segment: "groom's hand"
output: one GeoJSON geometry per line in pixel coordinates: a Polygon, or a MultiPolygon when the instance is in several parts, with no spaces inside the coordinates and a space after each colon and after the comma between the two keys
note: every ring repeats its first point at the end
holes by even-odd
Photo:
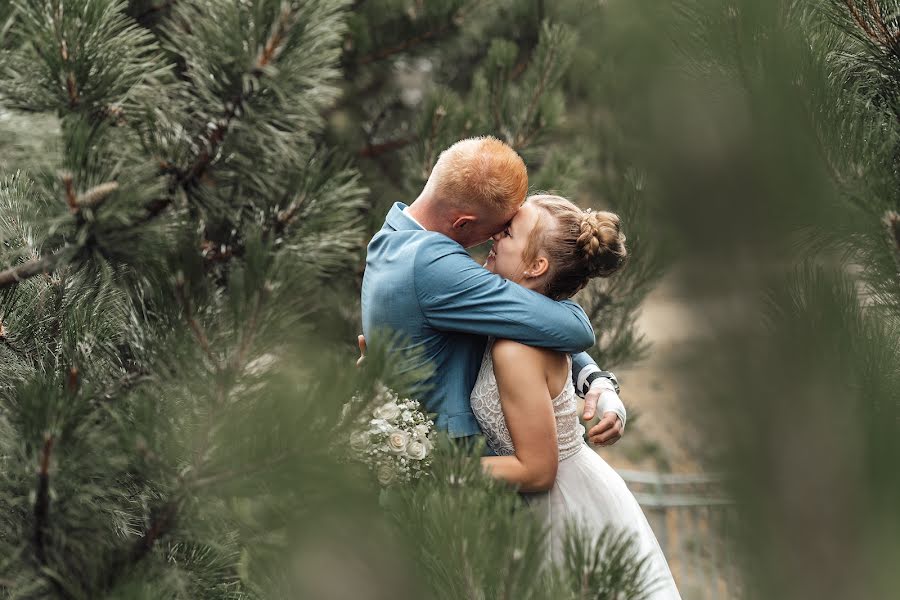
{"type": "Polygon", "coordinates": [[[618,415],[613,412],[607,412],[599,422],[590,429],[588,436],[591,443],[602,446],[608,446],[616,443],[622,437],[624,428],[618,415]]]}
{"type": "Polygon", "coordinates": [[[602,412],[602,418],[588,431],[588,438],[591,443],[603,446],[615,444],[622,436],[624,432],[624,420],[625,409],[612,384],[602,379],[597,379],[591,386],[584,398],[583,420],[590,421],[599,408],[602,412]]]}

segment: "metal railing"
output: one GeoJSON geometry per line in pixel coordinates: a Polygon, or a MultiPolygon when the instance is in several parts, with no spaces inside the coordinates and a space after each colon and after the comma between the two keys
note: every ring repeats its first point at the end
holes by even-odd
{"type": "Polygon", "coordinates": [[[618,470],[643,509],[667,558],[671,570],[684,600],[729,600],[742,598],[740,581],[729,544],[730,534],[735,528],[735,509],[732,501],[722,493],[722,478],[716,475],[700,474],[672,474],[626,470],[618,470]]]}

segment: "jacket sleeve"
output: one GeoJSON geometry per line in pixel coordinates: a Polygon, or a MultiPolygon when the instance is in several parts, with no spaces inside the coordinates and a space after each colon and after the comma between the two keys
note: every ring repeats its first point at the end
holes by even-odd
{"type": "Polygon", "coordinates": [[[591,356],[586,352],[582,352],[572,356],[572,373],[573,383],[579,396],[583,397],[587,390],[585,382],[587,376],[594,372],[602,371],[591,356]]]}
{"type": "Polygon", "coordinates": [[[414,270],[415,290],[421,308],[428,323],[438,330],[460,332],[514,340],[525,344],[575,354],[594,345],[595,339],[591,324],[581,307],[570,301],[558,302],[506,280],[477,264],[459,245],[448,240],[432,244],[417,253],[414,270]]]}

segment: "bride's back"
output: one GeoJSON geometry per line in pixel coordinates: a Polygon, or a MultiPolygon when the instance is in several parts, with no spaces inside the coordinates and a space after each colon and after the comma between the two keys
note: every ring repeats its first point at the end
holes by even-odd
{"type": "MultiPolygon", "coordinates": [[[[546,372],[547,391],[553,405],[560,461],[574,455],[583,444],[584,428],[579,421],[577,411],[577,399],[571,377],[571,368],[569,355],[549,350],[524,347],[529,352],[537,351],[542,358],[546,372]]],[[[496,455],[515,455],[515,448],[503,412],[499,387],[495,376],[492,349],[493,342],[489,342],[476,383],[470,398],[473,411],[490,448],[496,455]]]]}

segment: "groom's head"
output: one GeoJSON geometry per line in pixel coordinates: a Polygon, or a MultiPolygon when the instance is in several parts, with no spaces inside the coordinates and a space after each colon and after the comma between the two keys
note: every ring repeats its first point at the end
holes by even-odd
{"type": "Polygon", "coordinates": [[[427,213],[428,224],[423,223],[427,228],[443,232],[466,248],[483,242],[504,229],[525,200],[528,186],[527,172],[523,159],[510,147],[494,137],[479,137],[461,140],[442,152],[435,165],[420,198],[427,213]]]}

